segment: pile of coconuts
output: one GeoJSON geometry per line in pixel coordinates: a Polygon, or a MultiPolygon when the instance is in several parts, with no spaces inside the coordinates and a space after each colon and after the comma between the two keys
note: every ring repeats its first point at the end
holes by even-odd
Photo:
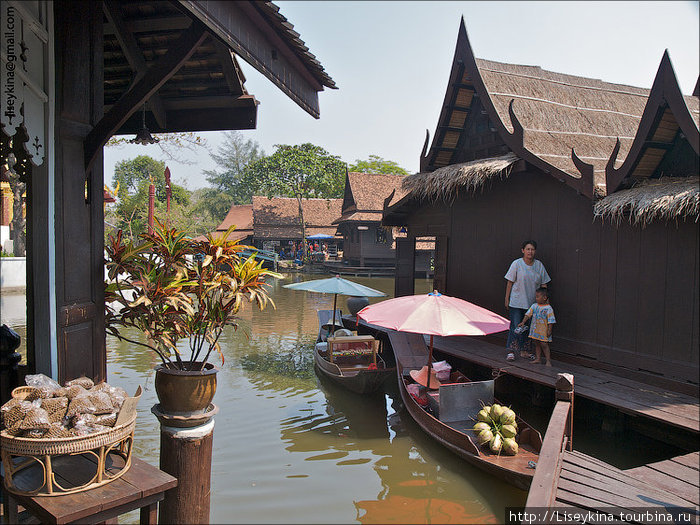
{"type": "Polygon", "coordinates": [[[517,432],[516,414],[509,407],[505,407],[498,404],[494,404],[490,406],[486,405],[478,412],[477,421],[472,430],[476,433],[478,445],[487,446],[494,453],[500,454],[502,452],[508,455],[516,455],[518,452],[518,445],[515,439],[517,432]]]}

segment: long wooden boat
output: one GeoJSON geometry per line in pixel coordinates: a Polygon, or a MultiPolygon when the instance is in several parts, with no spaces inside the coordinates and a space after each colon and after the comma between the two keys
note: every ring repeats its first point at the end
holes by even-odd
{"type": "MultiPolygon", "coordinates": [[[[328,326],[332,324],[333,310],[319,310],[318,314],[319,324],[319,333],[314,351],[314,362],[316,370],[332,381],[351,391],[361,394],[365,394],[379,390],[387,379],[393,376],[396,370],[394,366],[389,366],[382,356],[379,350],[380,342],[371,336],[329,337],[328,326]]],[[[336,321],[341,320],[340,312],[336,310],[336,321]]]]}
{"type": "MultiPolygon", "coordinates": [[[[409,413],[422,429],[438,442],[478,468],[490,473],[523,490],[527,490],[531,484],[542,443],[541,434],[521,419],[517,418],[518,433],[516,437],[519,447],[518,453],[514,456],[493,453],[487,446],[478,446],[475,433],[472,429],[478,412],[482,404],[491,404],[499,402],[493,398],[493,381],[470,381],[462,372],[453,369],[449,382],[445,382],[436,390],[425,391],[427,403],[424,408],[407,390],[408,385],[415,382],[410,375],[410,371],[420,369],[415,362],[405,367],[406,361],[416,360],[415,349],[418,345],[413,336],[408,343],[409,337],[414,335],[395,332],[389,335],[396,357],[399,388],[404,405],[409,413]],[[462,388],[466,383],[470,388],[462,388]],[[405,345],[404,350],[399,347],[405,345]]],[[[424,356],[427,358],[427,347],[424,356]]]]}

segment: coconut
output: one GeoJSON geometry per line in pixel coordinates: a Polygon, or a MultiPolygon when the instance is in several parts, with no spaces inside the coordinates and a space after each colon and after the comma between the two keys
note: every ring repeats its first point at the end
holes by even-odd
{"type": "Polygon", "coordinates": [[[485,408],[481,410],[480,410],[477,416],[478,421],[489,423],[491,423],[491,419],[489,415],[489,413],[485,408]]]}
{"type": "Polygon", "coordinates": [[[489,447],[491,451],[495,453],[499,453],[501,451],[502,445],[502,438],[500,434],[496,433],[490,441],[489,443],[489,447]]]}
{"type": "Polygon", "coordinates": [[[505,453],[509,455],[516,455],[518,452],[518,445],[515,439],[511,437],[508,437],[503,440],[502,448],[505,453]]]}
{"type": "Polygon", "coordinates": [[[501,413],[500,420],[501,424],[507,425],[511,424],[515,421],[516,417],[514,411],[509,408],[505,408],[505,409],[502,414],[501,413]]]}
{"type": "Polygon", "coordinates": [[[489,429],[485,429],[485,430],[480,431],[478,435],[477,436],[477,440],[480,445],[483,445],[490,442],[493,438],[494,436],[493,432],[489,429]]]}
{"type": "Polygon", "coordinates": [[[516,428],[511,425],[502,425],[500,431],[504,438],[514,438],[517,433],[517,432],[516,428]]]}
{"type": "Polygon", "coordinates": [[[504,409],[501,405],[495,404],[491,407],[490,413],[490,417],[494,422],[498,422],[502,413],[504,409]]]}
{"type": "Polygon", "coordinates": [[[491,430],[491,426],[487,423],[482,421],[479,421],[474,425],[473,430],[478,433],[479,432],[483,430],[491,430]]]}

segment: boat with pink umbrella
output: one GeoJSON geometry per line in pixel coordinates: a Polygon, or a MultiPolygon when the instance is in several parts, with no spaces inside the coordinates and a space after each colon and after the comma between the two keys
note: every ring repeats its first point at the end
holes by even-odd
{"type": "Polygon", "coordinates": [[[526,491],[531,483],[542,442],[541,435],[523,420],[516,418],[517,433],[515,437],[518,447],[515,456],[491,451],[489,446],[478,446],[477,432],[472,429],[483,406],[498,403],[494,396],[494,381],[471,381],[460,371],[451,367],[449,360],[437,363],[433,362],[433,336],[471,336],[486,335],[506,330],[510,327],[508,320],[482,307],[461,299],[447,296],[436,291],[429,294],[408,296],[387,300],[365,307],[356,315],[367,324],[392,330],[387,334],[396,358],[399,389],[406,409],[423,430],[441,444],[476,466],[526,491]],[[430,335],[430,344],[427,348],[423,335],[430,335]]]}

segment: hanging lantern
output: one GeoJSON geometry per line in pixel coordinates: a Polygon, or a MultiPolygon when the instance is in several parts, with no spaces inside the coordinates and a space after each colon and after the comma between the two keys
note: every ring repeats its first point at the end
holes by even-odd
{"type": "Polygon", "coordinates": [[[152,136],[145,123],[145,116],[146,108],[144,103],[142,114],[142,127],[138,131],[135,138],[132,139],[128,142],[137,144],[146,145],[160,142],[159,139],[152,136]]]}

